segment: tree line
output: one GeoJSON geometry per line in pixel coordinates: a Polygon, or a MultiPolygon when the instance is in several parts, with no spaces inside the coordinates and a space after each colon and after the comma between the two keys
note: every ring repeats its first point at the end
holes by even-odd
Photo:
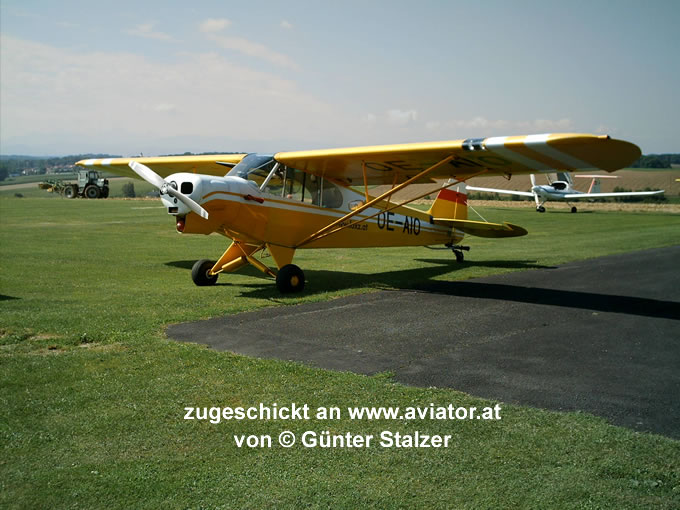
{"type": "Polygon", "coordinates": [[[671,168],[673,164],[680,164],[680,154],[675,153],[671,154],[654,154],[641,156],[636,162],[631,165],[631,168],[671,168]]]}
{"type": "Polygon", "coordinates": [[[82,154],[80,155],[72,155],[60,157],[43,157],[4,155],[0,156],[0,181],[4,180],[10,176],[16,174],[21,174],[25,171],[30,170],[38,174],[45,174],[49,168],[60,167],[73,167],[78,160],[85,159],[95,159],[121,157],[104,154],[82,154]]]}
{"type": "MultiPolygon", "coordinates": [[[[0,155],[0,182],[14,174],[20,174],[26,170],[35,170],[37,174],[42,174],[46,173],[48,168],[58,167],[73,166],[78,161],[82,159],[96,159],[121,157],[121,156],[102,154],[83,154],[79,155],[72,155],[60,157],[43,157],[4,155],[0,155]]],[[[643,155],[629,167],[634,168],[671,168],[672,164],[680,165],[680,154],[676,153],[669,154],[659,154],[643,155]]],[[[225,154],[230,154],[235,152],[205,152],[196,155],[225,154]]],[[[186,152],[180,155],[195,155],[192,153],[186,152]]]]}
{"type": "MultiPolygon", "coordinates": [[[[23,171],[30,170],[37,174],[45,174],[49,168],[60,167],[74,167],[76,162],[85,159],[94,159],[117,158],[121,157],[120,155],[98,154],[82,154],[78,155],[71,155],[60,157],[40,157],[17,155],[0,155],[0,182],[15,174],[22,174],[23,171]]],[[[237,154],[237,152],[226,152],[208,152],[196,154],[190,152],[186,152],[181,154],[173,154],[169,156],[209,155],[216,154],[237,154]]],[[[74,171],[75,167],[69,170],[74,171]]]]}

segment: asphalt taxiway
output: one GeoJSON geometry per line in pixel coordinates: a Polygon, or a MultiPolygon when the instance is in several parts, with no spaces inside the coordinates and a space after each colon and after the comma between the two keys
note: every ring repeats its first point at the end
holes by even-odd
{"type": "Polygon", "coordinates": [[[323,368],[369,374],[392,371],[398,381],[411,385],[449,387],[480,397],[554,410],[579,410],[601,416],[615,424],[680,439],[680,246],[642,251],[570,263],[555,268],[537,269],[457,282],[426,281],[415,290],[376,292],[324,302],[274,308],[168,327],[168,338],[205,344],[217,349],[258,357],[299,361],[323,368]]]}

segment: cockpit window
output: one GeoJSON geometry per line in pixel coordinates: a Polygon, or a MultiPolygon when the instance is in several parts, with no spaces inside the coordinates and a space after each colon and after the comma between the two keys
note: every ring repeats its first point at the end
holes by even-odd
{"type": "Polygon", "coordinates": [[[321,206],[327,208],[341,208],[343,203],[343,195],[339,188],[333,183],[315,175],[306,173],[286,166],[284,177],[285,179],[283,192],[285,197],[291,199],[321,206]]]}
{"type": "Polygon", "coordinates": [[[267,155],[252,153],[247,155],[235,166],[227,173],[227,176],[236,176],[248,180],[252,180],[256,182],[262,182],[270,172],[276,163],[272,155],[267,155]]]}

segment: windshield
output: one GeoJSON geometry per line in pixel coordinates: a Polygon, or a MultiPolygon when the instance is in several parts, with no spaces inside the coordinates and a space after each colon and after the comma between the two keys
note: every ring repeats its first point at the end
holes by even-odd
{"type": "Polygon", "coordinates": [[[257,181],[266,178],[275,163],[272,155],[268,155],[253,153],[247,155],[235,166],[227,173],[227,176],[236,176],[248,180],[253,180],[257,181]]]}

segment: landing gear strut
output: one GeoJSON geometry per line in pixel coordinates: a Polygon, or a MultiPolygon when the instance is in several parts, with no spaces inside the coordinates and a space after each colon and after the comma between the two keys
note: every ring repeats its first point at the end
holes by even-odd
{"type": "Polygon", "coordinates": [[[468,246],[454,245],[450,243],[445,245],[449,248],[451,248],[455,256],[458,263],[462,263],[464,260],[464,256],[463,251],[469,251],[470,247],[468,246]]]}

